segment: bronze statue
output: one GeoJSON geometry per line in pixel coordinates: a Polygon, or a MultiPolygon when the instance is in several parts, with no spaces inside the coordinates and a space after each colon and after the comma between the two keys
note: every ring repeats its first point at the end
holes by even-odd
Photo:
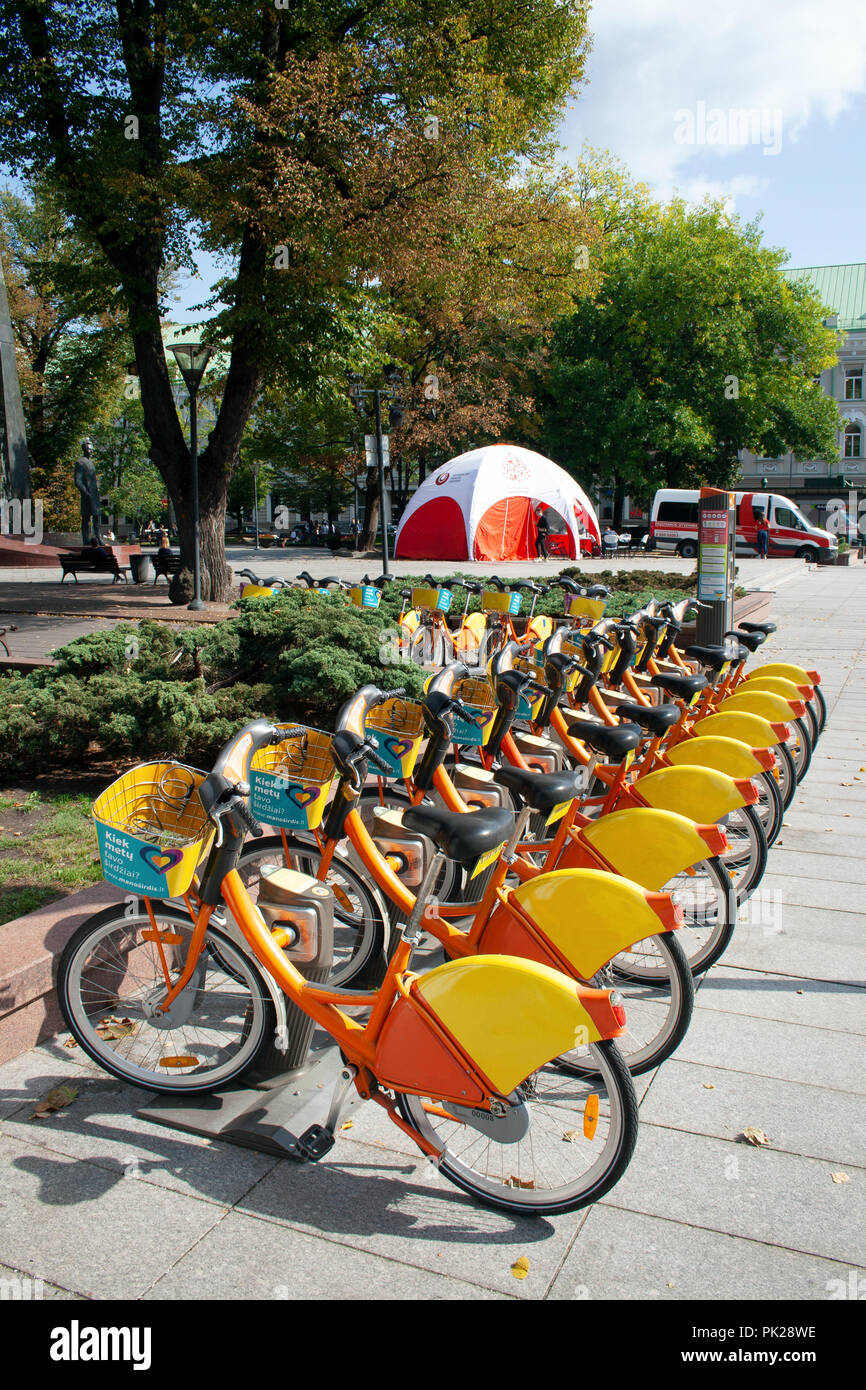
{"type": "Polygon", "coordinates": [[[101,505],[97,475],[92,459],[92,445],[89,437],[82,440],[82,456],[76,461],[74,471],[74,483],[81,495],[82,540],[84,545],[102,545],[100,529],[101,505]]]}

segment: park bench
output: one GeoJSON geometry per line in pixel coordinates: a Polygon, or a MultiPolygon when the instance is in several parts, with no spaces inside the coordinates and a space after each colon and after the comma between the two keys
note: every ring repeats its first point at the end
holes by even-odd
{"type": "Polygon", "coordinates": [[[155,584],[160,577],[166,578],[167,583],[169,576],[180,572],[182,566],[181,553],[171,551],[167,546],[159,549],[153,557],[153,562],[155,571],[153,583],[155,584]]]}
{"type": "Polygon", "coordinates": [[[91,546],[72,552],[62,552],[57,555],[63,570],[61,585],[69,573],[78,584],[77,574],[81,572],[110,573],[113,577],[113,584],[120,580],[127,581],[129,569],[129,554],[139,552],[139,547],[101,547],[91,546]]]}

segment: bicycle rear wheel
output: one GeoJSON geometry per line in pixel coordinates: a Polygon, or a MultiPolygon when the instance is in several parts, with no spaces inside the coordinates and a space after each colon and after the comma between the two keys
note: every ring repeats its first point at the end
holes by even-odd
{"type": "Polygon", "coordinates": [[[772,770],[755,775],[752,779],[758,790],[759,798],[755,808],[760,819],[769,847],[776,841],[781,830],[784,816],[784,806],[780,790],[772,770]]]}
{"type": "MultiPolygon", "coordinates": [[[[185,1094],[202,1093],[239,1079],[273,1043],[276,1021],[275,1008],[258,965],[221,930],[209,925],[192,979],[165,1015],[154,1009],[168,988],[156,943],[142,934],[153,927],[144,905],[137,902],[135,909],[120,903],[86,921],[67,943],[59,964],[57,988],[60,1007],[70,1032],[92,1060],[117,1078],[146,1089],[185,1094]]],[[[186,957],[194,922],[186,912],[160,902],[151,902],[172,982],[179,978],[186,957]]]]}
{"type": "Polygon", "coordinates": [[[693,975],[703,972],[721,956],[729,944],[736,926],[738,905],[734,883],[721,860],[715,857],[700,862],[676,875],[662,886],[661,891],[675,893],[683,909],[685,921],[676,937],[685,952],[693,975]]]}
{"type": "MultiPolygon", "coordinates": [[[[614,957],[590,982],[596,987],[616,990],[624,999],[627,1032],[616,1039],[617,1048],[631,1074],[638,1075],[652,1069],[674,1053],[688,1030],[694,1003],[694,982],[687,958],[676,933],[663,932],[646,938],[614,957]]],[[[558,1060],[563,1069],[574,1075],[596,1075],[588,1047],[562,1055],[558,1060]]]]}
{"type": "Polygon", "coordinates": [[[721,856],[722,861],[735,882],[738,903],[742,904],[758,886],[766,870],[768,859],[767,840],[761,820],[755,805],[745,805],[729,813],[724,819],[723,824],[730,848],[721,856]]]}
{"type": "Polygon", "coordinates": [[[797,786],[797,775],[793,756],[786,742],[773,746],[777,761],[778,784],[783,803],[783,809],[787,810],[793,799],[797,786]]]}
{"type": "Polygon", "coordinates": [[[400,1093],[396,1099],[403,1118],[436,1149],[436,1164],[442,1176],[487,1206],[517,1214],[544,1216],[575,1210],[598,1200],[615,1185],[628,1166],[637,1137],[638,1111],[632,1081],[624,1061],[611,1040],[590,1045],[595,1067],[592,1077],[566,1075],[554,1059],[527,1078],[515,1091],[529,1109],[529,1128],[520,1141],[504,1144],[444,1111],[439,1101],[400,1093]]]}

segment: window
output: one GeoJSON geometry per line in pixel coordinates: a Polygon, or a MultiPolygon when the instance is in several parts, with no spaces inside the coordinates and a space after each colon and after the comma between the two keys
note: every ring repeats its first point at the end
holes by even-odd
{"type": "Polygon", "coordinates": [[[846,427],[844,435],[844,458],[860,458],[862,453],[862,433],[860,425],[851,423],[846,427]]]}
{"type": "Polygon", "coordinates": [[[776,525],[787,529],[804,530],[803,521],[790,509],[785,507],[776,506],[774,513],[774,521],[776,525]]]}
{"type": "Polygon", "coordinates": [[[849,367],[845,369],[845,389],[844,398],[850,400],[858,400],[863,398],[863,367],[861,366],[849,367]]]}
{"type": "Polygon", "coordinates": [[[658,522],[681,522],[697,524],[698,518],[698,502],[689,502],[665,501],[660,503],[657,518],[658,522]]]}

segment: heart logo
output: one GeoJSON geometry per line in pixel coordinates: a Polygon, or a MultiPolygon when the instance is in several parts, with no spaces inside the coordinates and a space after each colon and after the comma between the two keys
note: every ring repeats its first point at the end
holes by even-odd
{"type": "Polygon", "coordinates": [[[319,797],[321,792],[321,788],[315,787],[289,789],[288,794],[293,801],[301,808],[305,808],[319,797]]]}
{"type": "Polygon", "coordinates": [[[152,868],[158,873],[165,874],[182,860],[183,856],[182,852],[176,850],[162,851],[154,847],[148,846],[141,849],[141,856],[147,865],[152,868]]]}
{"type": "Polygon", "coordinates": [[[392,738],[385,739],[386,750],[396,759],[400,759],[407,752],[411,749],[411,743],[392,738]]]}

